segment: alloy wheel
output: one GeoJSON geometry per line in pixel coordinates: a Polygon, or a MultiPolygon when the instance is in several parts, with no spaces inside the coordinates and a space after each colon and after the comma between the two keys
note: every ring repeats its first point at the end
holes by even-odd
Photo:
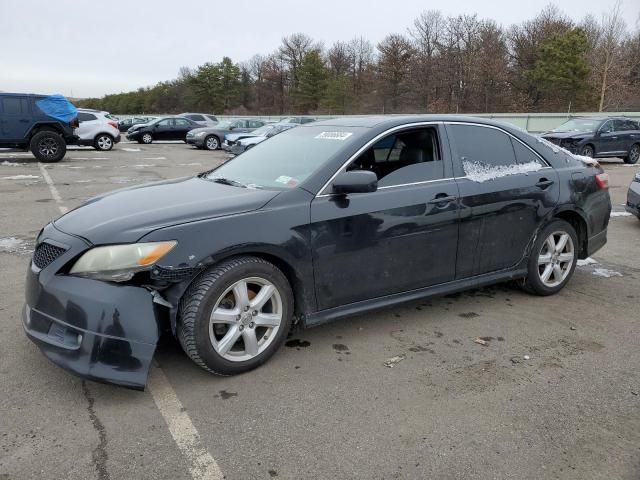
{"type": "Polygon", "coordinates": [[[550,288],[555,287],[562,283],[567,277],[571,271],[574,261],[575,253],[573,241],[570,235],[563,231],[556,231],[549,235],[542,245],[538,258],[538,271],[540,279],[545,286],[550,288]]]}
{"type": "Polygon", "coordinates": [[[151,143],[153,139],[151,134],[147,133],[142,136],[143,143],[147,144],[151,143]]]}
{"type": "Polygon", "coordinates": [[[218,147],[218,141],[216,137],[208,137],[206,140],[206,145],[207,149],[212,150],[216,150],[218,147]]]}
{"type": "Polygon", "coordinates": [[[274,284],[264,278],[256,277],[249,277],[235,283],[225,291],[217,301],[211,313],[209,323],[209,335],[212,346],[219,355],[228,361],[239,362],[250,360],[261,354],[274,340],[282,322],[284,308],[280,293],[274,284]]]}
{"type": "Polygon", "coordinates": [[[582,155],[588,157],[593,158],[594,154],[594,151],[592,147],[590,146],[586,146],[582,151],[582,155]]]}
{"type": "Polygon", "coordinates": [[[634,145],[633,145],[629,153],[629,157],[630,163],[634,164],[637,163],[640,158],[640,145],[636,144],[634,145]]]}
{"type": "Polygon", "coordinates": [[[99,149],[102,150],[110,150],[112,147],[113,143],[110,137],[106,136],[100,136],[97,140],[97,144],[99,149]]]}
{"type": "Polygon", "coordinates": [[[58,151],[58,144],[55,139],[49,138],[45,138],[41,140],[38,146],[38,150],[40,154],[48,158],[54,158],[58,151]]]}

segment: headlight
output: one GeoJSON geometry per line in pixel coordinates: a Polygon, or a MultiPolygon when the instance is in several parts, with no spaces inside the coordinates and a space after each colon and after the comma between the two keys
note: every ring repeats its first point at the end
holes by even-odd
{"type": "Polygon", "coordinates": [[[200,132],[199,132],[194,135],[197,137],[201,137],[205,135],[207,133],[204,131],[200,132]]]}
{"type": "Polygon", "coordinates": [[[120,282],[130,280],[136,272],[148,269],[175,247],[177,241],[168,241],[164,242],[140,243],[96,247],[88,251],[79,258],[70,270],[70,274],[101,280],[120,282]]]}

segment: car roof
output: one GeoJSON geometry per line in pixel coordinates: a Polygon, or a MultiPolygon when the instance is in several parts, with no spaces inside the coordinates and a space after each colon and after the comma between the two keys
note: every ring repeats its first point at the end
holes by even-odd
{"type": "Polygon", "coordinates": [[[300,125],[304,128],[315,128],[319,126],[363,127],[368,128],[381,127],[390,128],[412,123],[425,122],[462,122],[484,124],[494,126],[515,128],[513,126],[502,122],[484,118],[466,116],[441,114],[437,115],[421,115],[385,115],[363,116],[343,117],[317,121],[312,123],[300,125]]]}
{"type": "Polygon", "coordinates": [[[1,92],[0,90],[0,96],[23,96],[21,97],[27,96],[31,97],[44,98],[48,96],[48,95],[39,94],[27,93],[21,93],[5,92],[1,92]]]}

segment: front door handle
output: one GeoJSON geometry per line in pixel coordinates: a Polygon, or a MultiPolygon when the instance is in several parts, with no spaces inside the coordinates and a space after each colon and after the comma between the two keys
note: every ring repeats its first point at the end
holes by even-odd
{"type": "Polygon", "coordinates": [[[545,189],[552,185],[554,182],[555,181],[551,180],[545,178],[541,178],[536,184],[537,187],[541,189],[545,189]]]}
{"type": "Polygon", "coordinates": [[[458,197],[454,196],[450,196],[446,194],[442,193],[444,194],[439,194],[437,195],[431,200],[426,203],[431,204],[435,204],[439,206],[444,206],[444,204],[447,204],[456,201],[458,197]]]}

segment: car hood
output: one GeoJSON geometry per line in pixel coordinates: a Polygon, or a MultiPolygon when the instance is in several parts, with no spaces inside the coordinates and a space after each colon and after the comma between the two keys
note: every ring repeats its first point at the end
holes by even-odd
{"type": "Polygon", "coordinates": [[[242,139],[241,143],[246,145],[259,143],[267,139],[269,137],[263,136],[253,136],[251,137],[242,139]]]}
{"type": "Polygon", "coordinates": [[[550,131],[545,133],[541,136],[544,138],[556,138],[561,139],[576,138],[582,138],[593,135],[593,133],[585,132],[559,132],[550,131]]]}
{"type": "Polygon", "coordinates": [[[82,237],[94,244],[104,244],[134,242],[152,231],[163,227],[205,219],[253,211],[262,207],[280,192],[236,187],[212,182],[199,177],[188,177],[141,185],[116,191],[92,198],[82,205],[54,221],[56,228],[66,233],[82,237]]]}
{"type": "Polygon", "coordinates": [[[230,133],[226,134],[225,139],[229,140],[230,141],[236,141],[240,139],[256,136],[250,133],[246,132],[242,133],[230,133]]]}

